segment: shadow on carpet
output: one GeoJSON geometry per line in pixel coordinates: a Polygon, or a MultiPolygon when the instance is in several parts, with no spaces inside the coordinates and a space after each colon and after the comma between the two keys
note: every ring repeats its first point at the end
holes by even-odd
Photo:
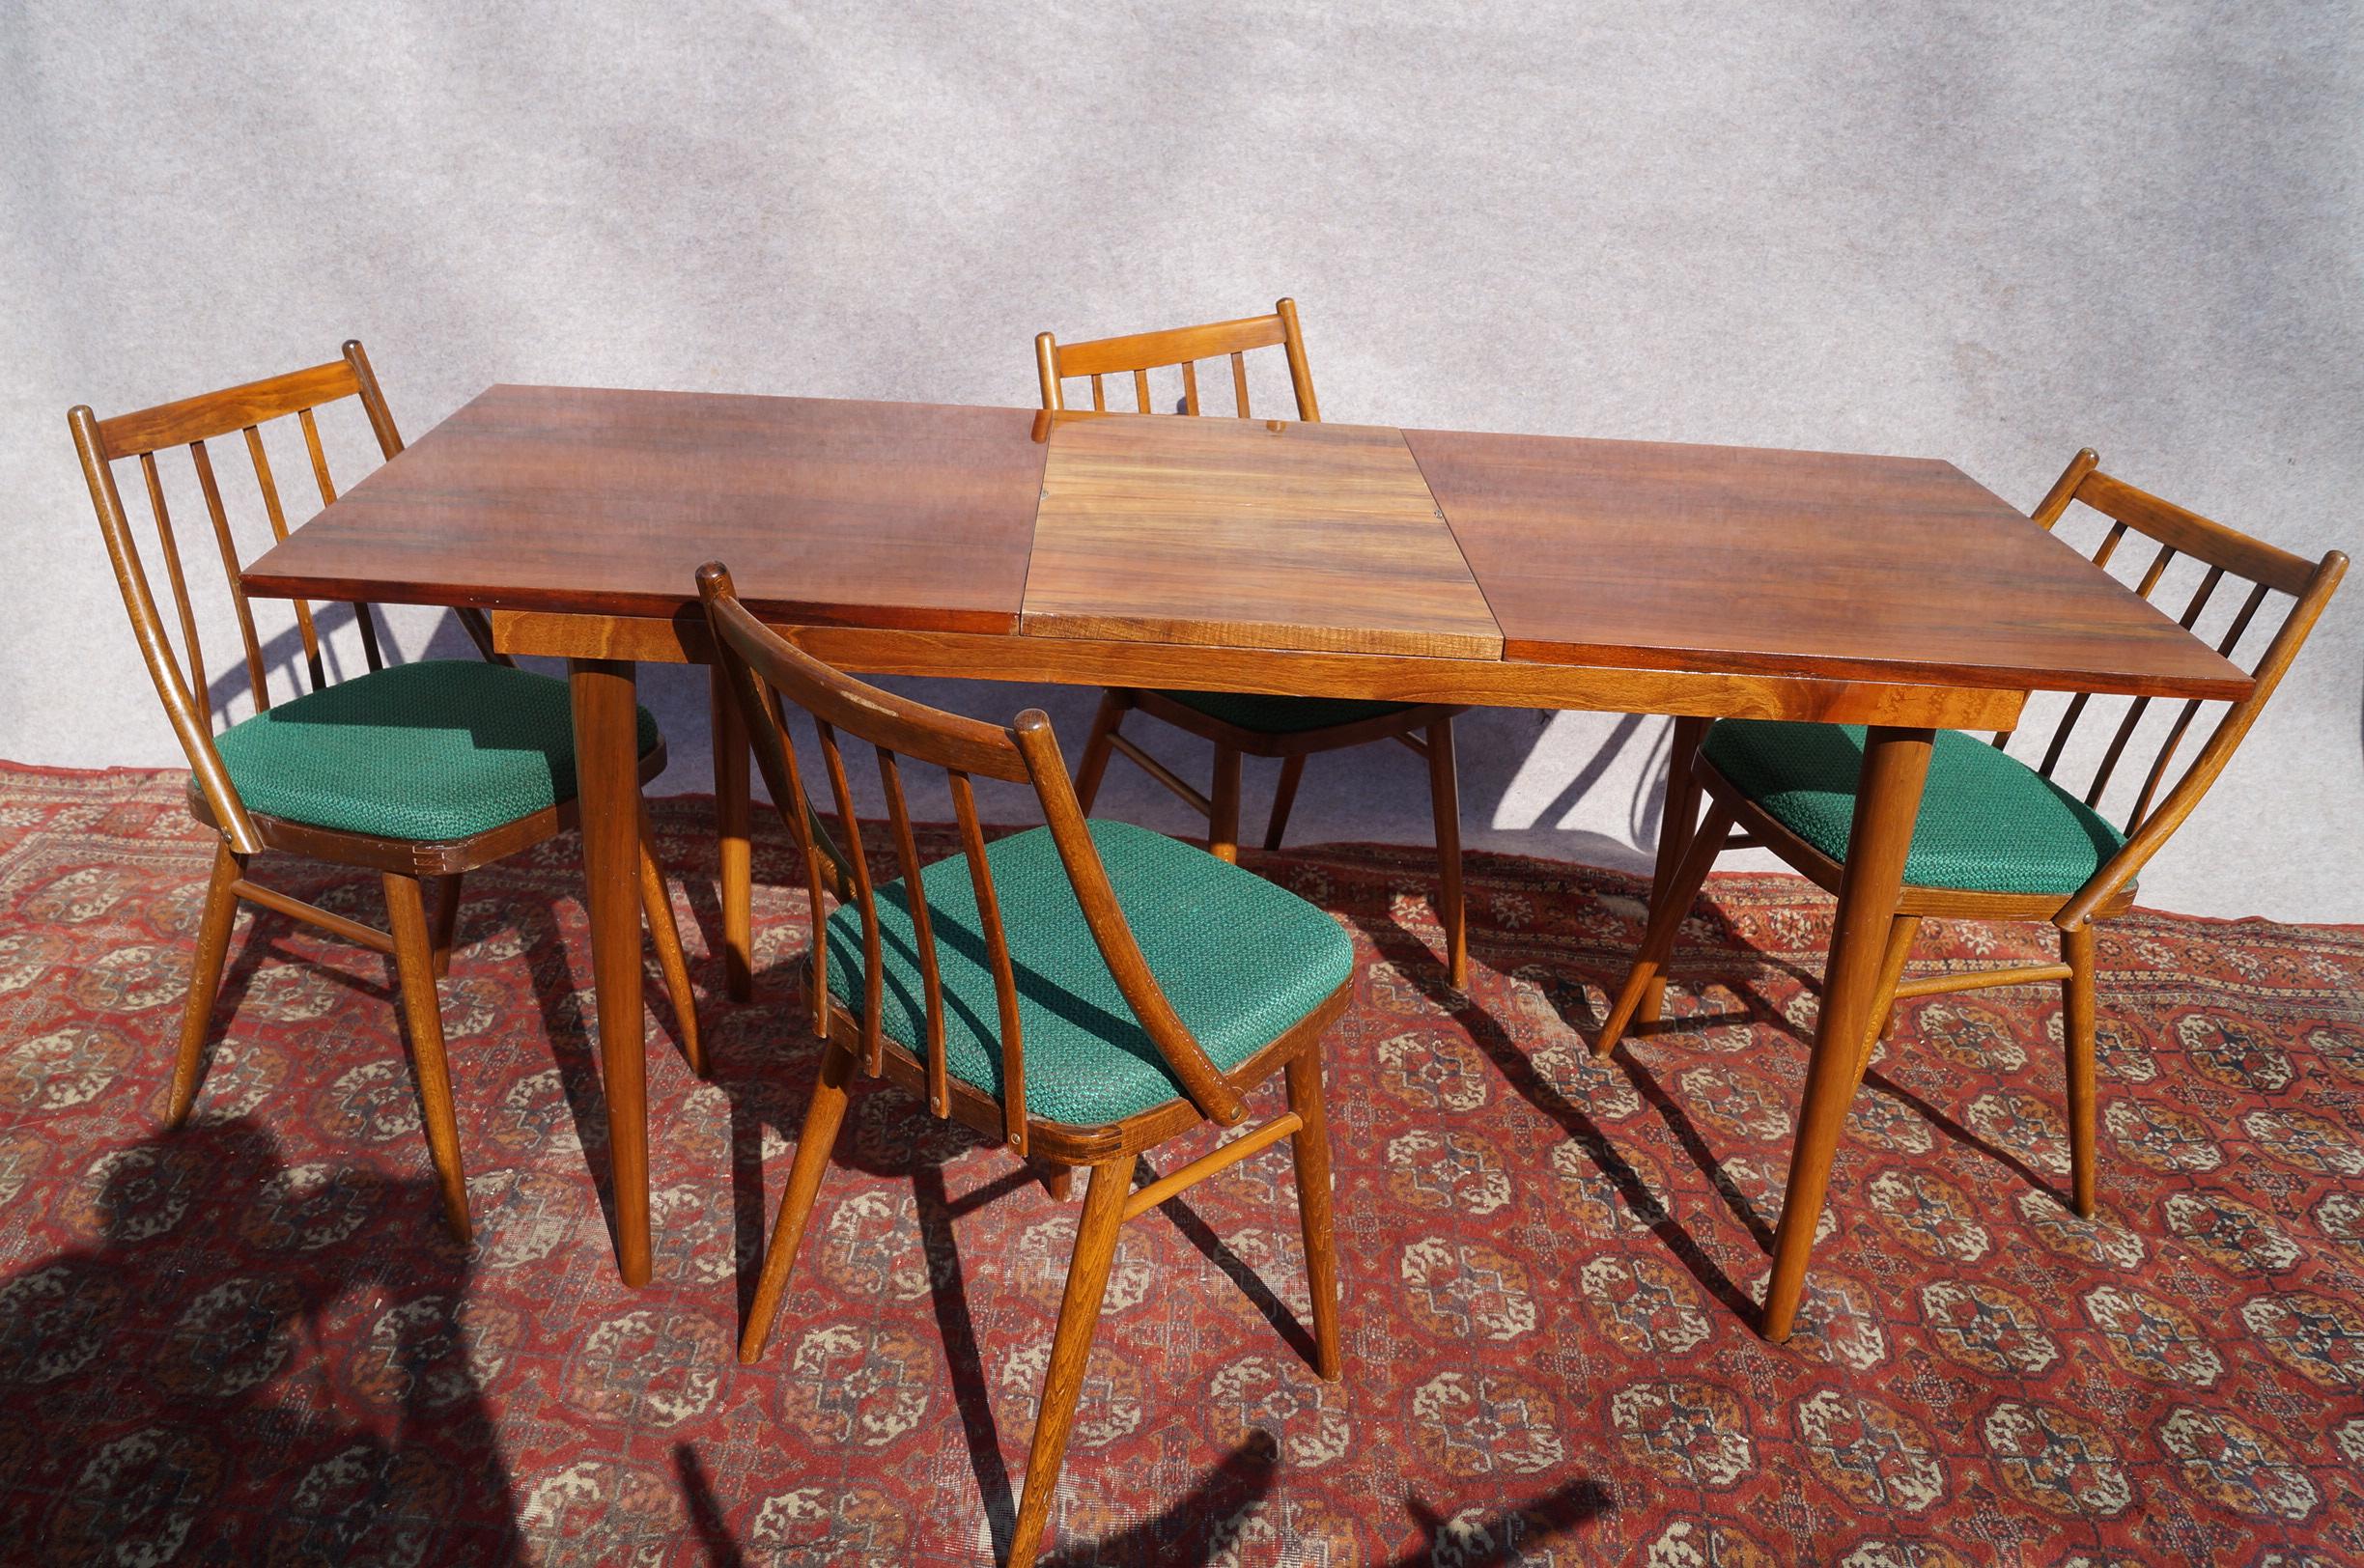
{"type": "MultiPolygon", "coordinates": [[[[1798,878],[1721,876],[1686,929],[1664,1025],[1599,1065],[1585,1047],[1637,936],[1644,886],[1621,875],[1508,856],[1469,856],[1472,992],[1444,989],[1426,852],[1326,846],[1248,861],[1339,917],[1357,944],[1356,1000],[1328,1044],[1348,1375],[1316,1380],[1288,1162],[1258,1156],[1128,1226],[1112,1274],[1045,1559],[1062,1564],[1883,1564],[2364,1561],[2364,931],[2131,915],[2101,938],[2102,1218],[2068,1214],[2057,994],[2030,988],[1905,1002],[1849,1123],[1800,1329],[1786,1348],[1754,1336],[1831,906],[1798,878]]],[[[1006,1155],[880,1085],[859,1088],[769,1354],[750,1369],[730,1355],[816,1060],[799,990],[807,910],[779,838],[757,844],[758,1000],[733,1008],[700,961],[713,1081],[691,1078],[650,975],[654,1282],[630,1292],[615,1277],[575,837],[471,875],[444,1004],[478,1242],[464,1251],[439,1227],[385,963],[269,914],[242,913],[196,1122],[157,1133],[209,848],[183,811],[181,774],[2,770],[0,790],[0,1554],[10,1561],[591,1564],[984,1563],[1006,1540],[1075,1218],[1006,1155]]],[[[718,929],[707,801],[655,803],[677,897],[712,952],[718,929]]],[[[2049,959],[2041,929],[1930,923],[1920,964],[2049,959]]],[[[380,919],[374,879],[267,862],[263,875],[357,919],[380,919]]]]}

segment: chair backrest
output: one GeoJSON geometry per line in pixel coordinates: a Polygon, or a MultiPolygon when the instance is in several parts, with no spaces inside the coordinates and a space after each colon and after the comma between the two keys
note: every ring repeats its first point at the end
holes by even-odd
{"type": "MultiPolygon", "coordinates": [[[[2270,596],[2285,596],[2288,602],[2249,670],[2253,681],[2248,693],[2228,705],[2205,742],[2171,787],[2162,787],[2204,702],[2187,699],[2167,724],[2124,821],[2128,842],[2056,918],[2065,929],[2081,923],[2130,879],[2199,803],[2254,722],[2335,592],[2349,562],[2336,549],[2312,562],[2154,496],[2099,470],[2094,450],[2079,452],[2031,516],[2041,526],[2052,529],[2074,503],[2091,508],[2110,520],[2092,559],[2106,568],[2129,534],[2139,534],[2156,546],[2134,590],[2149,600],[2180,557],[2189,557],[2206,569],[2178,617],[2186,630],[2196,629],[2225,582],[2247,586],[2214,646],[2235,663],[2270,596]]],[[[2140,749],[2131,744],[2153,703],[2150,697],[2130,697],[2083,795],[2097,810],[2122,764],[2140,749]]],[[[2097,708],[2088,693],[2071,698],[2051,735],[2038,770],[2052,778],[2082,720],[2097,708]]],[[[2006,745],[2012,734],[2004,731],[1994,742],[2006,745]]]]}
{"type": "MultiPolygon", "coordinates": [[[[148,669],[215,819],[241,853],[254,853],[262,845],[211,746],[213,714],[195,607],[156,459],[168,447],[186,446],[205,502],[243,648],[249,689],[258,712],[271,706],[265,658],[242,576],[241,561],[207,442],[235,433],[242,434],[274,541],[287,537],[286,518],[259,427],[293,414],[297,420],[323,505],[337,495],[313,413],[317,408],[352,396],[359,399],[383,455],[399,453],[403,444],[359,342],[348,341],[339,360],[101,420],[81,405],[68,416],[112,566],[148,669]],[[112,464],[127,458],[138,462],[183,646],[175,650],[115,479],[112,464]]],[[[326,683],[320,642],[309,603],[295,602],[295,616],[314,690],[326,683]]],[[[353,605],[369,668],[380,668],[381,655],[369,605],[353,605]]]]}
{"type": "Polygon", "coordinates": [[[1064,409],[1062,383],[1067,378],[1089,378],[1094,410],[1107,411],[1104,376],[1132,374],[1138,413],[1152,413],[1148,371],[1178,365],[1182,371],[1183,413],[1201,414],[1196,366],[1197,360],[1229,357],[1237,417],[1252,417],[1244,353],[1276,345],[1284,349],[1300,421],[1318,422],[1320,416],[1293,299],[1280,298],[1271,315],[1060,346],[1049,332],[1038,334],[1036,348],[1044,408],[1064,409]]]}
{"type": "Polygon", "coordinates": [[[943,713],[855,680],[815,659],[765,626],[740,602],[726,568],[710,562],[695,574],[723,680],[743,716],[765,785],[805,861],[811,904],[812,1001],[816,1031],[826,1035],[829,1004],[824,892],[859,910],[864,955],[860,1057],[872,1077],[882,1071],[882,936],[877,902],[839,738],[841,731],[874,747],[897,859],[907,890],[924,993],[923,1064],[930,1110],[949,1114],[943,999],[935,934],[920,884],[921,867],[902,783],[902,759],[945,770],[996,994],[1004,1139],[1021,1154],[1027,1151],[1027,1114],[1019,991],[970,779],[976,775],[1032,786],[1092,938],[1127,1003],[1193,1103],[1223,1125],[1234,1125],[1245,1115],[1245,1103],[1204,1054],[1148,967],[1106,876],[1046,714],[1029,709],[1007,728],[943,713]],[[810,800],[780,700],[804,711],[813,724],[844,843],[841,848],[810,800]]]}

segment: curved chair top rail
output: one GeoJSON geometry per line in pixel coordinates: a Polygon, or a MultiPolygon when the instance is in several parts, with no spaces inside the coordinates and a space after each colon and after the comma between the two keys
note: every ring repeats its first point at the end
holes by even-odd
{"type": "MultiPolygon", "coordinates": [[[[2097,453],[2087,448],[2077,454],[2035,511],[2032,519],[2051,530],[2073,503],[2091,508],[2111,520],[2092,559],[2105,569],[2129,534],[2139,534],[2157,546],[2134,591],[2150,600],[2179,556],[2188,556],[2207,568],[2178,618],[2185,630],[2194,630],[2226,580],[2248,586],[2215,645],[2218,653],[2234,660],[2271,595],[2290,601],[2249,668],[2253,682],[2246,695],[2229,704],[2190,764],[2162,792],[2170,768],[2204,703],[2187,700],[2168,724],[2125,821],[2127,842],[2055,916],[2062,929],[2077,929],[2131,879],[2198,804],[2237,748],[2325,608],[2345,574],[2348,556],[2335,548],[2313,562],[2149,493],[2099,470],[2097,453]]],[[[2129,698],[2084,795],[2097,810],[2153,699],[2129,698]]],[[[2094,710],[2091,696],[2081,693],[2069,701],[2046,746],[2039,771],[2052,778],[2081,719],[2094,710]]],[[[2003,732],[1994,743],[2007,744],[2012,732],[2003,732]]]]}
{"type": "Polygon", "coordinates": [[[1285,352],[1300,421],[1318,422],[1320,415],[1293,299],[1281,297],[1271,315],[1060,345],[1049,331],[1037,335],[1036,347],[1044,407],[1053,410],[1064,409],[1062,383],[1067,378],[1089,378],[1095,411],[1107,411],[1105,376],[1132,374],[1138,413],[1153,412],[1147,372],[1176,364],[1182,368],[1185,414],[1201,414],[1196,366],[1198,360],[1229,357],[1237,416],[1252,417],[1244,354],[1259,348],[1281,347],[1285,352]]]}
{"type": "MultiPolygon", "coordinates": [[[[242,435],[273,541],[287,538],[287,516],[260,430],[265,423],[295,416],[323,506],[333,503],[337,495],[314,410],[348,398],[358,398],[383,458],[401,453],[404,444],[361,344],[349,339],[338,360],[100,420],[87,405],[74,407],[68,416],[111,564],[152,680],[216,822],[239,853],[258,853],[262,842],[212,746],[214,714],[194,602],[156,456],[169,447],[186,447],[202,493],[237,623],[251,699],[260,713],[272,705],[267,664],[242,574],[242,562],[208,442],[235,434],[242,435]],[[115,477],[114,462],[136,459],[182,643],[175,647],[115,477]]],[[[321,640],[309,602],[296,599],[294,610],[312,690],[327,685],[321,640]]],[[[378,630],[368,603],[353,604],[368,669],[383,667],[378,630]]],[[[487,658],[496,658],[483,616],[464,610],[462,622],[487,658]]]]}
{"type": "MultiPolygon", "coordinates": [[[[349,397],[360,398],[383,455],[390,457],[403,446],[359,342],[348,341],[336,361],[99,420],[86,405],[70,409],[69,418],[109,557],[149,672],[216,821],[240,853],[258,852],[262,843],[212,746],[213,712],[194,602],[155,455],[166,447],[186,446],[202,492],[240,636],[249,691],[259,713],[271,705],[267,672],[229,516],[207,442],[234,433],[242,434],[274,540],[286,538],[286,518],[260,432],[262,423],[296,415],[324,506],[337,495],[313,410],[349,397]],[[113,471],[115,461],[137,459],[183,647],[173,646],[113,471]]],[[[320,640],[309,603],[298,600],[294,610],[313,690],[326,684],[320,640]]],[[[354,605],[369,668],[381,667],[377,630],[367,604],[354,605]]]]}
{"type": "Polygon", "coordinates": [[[939,1117],[949,1114],[943,995],[935,936],[920,879],[922,869],[901,780],[902,758],[940,768],[946,772],[996,994],[1004,1140],[1021,1155],[1027,1151],[1027,1117],[1017,982],[971,784],[971,774],[1032,786],[1094,942],[1127,1003],[1195,1106],[1219,1124],[1235,1125],[1246,1105],[1189,1031],[1149,968],[1113,893],[1071,785],[1047,715],[1030,709],[1006,728],[943,713],[858,681],[810,657],[763,624],[742,604],[724,566],[708,562],[695,576],[725,685],[742,714],[769,792],[805,861],[812,910],[815,1026],[826,1029],[828,1001],[824,891],[859,910],[864,956],[861,1058],[872,1077],[882,1072],[883,931],[838,732],[868,742],[874,748],[915,933],[924,994],[926,1039],[920,1043],[930,1110],[939,1117]],[[841,849],[814,807],[780,704],[783,698],[812,718],[844,845],[841,849]]]}

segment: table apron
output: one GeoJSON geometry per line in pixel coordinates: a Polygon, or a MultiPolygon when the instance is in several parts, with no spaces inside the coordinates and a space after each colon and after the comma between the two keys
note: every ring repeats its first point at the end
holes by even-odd
{"type": "MultiPolygon", "coordinates": [[[[2008,729],[2016,722],[2028,694],[2016,690],[1766,675],[1570,665],[1516,660],[1444,658],[1186,646],[1124,641],[830,627],[782,627],[782,630],[818,658],[861,673],[1060,684],[1170,687],[1477,706],[1791,719],[1971,729],[2008,729]]],[[[669,620],[529,611],[496,611],[492,617],[495,644],[513,655],[710,663],[712,656],[702,621],[689,613],[669,620]]]]}

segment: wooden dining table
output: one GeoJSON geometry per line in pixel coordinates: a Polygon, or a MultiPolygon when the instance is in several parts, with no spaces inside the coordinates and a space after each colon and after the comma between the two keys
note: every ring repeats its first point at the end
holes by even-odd
{"type": "MultiPolygon", "coordinates": [[[[706,559],[727,562],[746,602],[818,658],[858,672],[1673,714],[1842,721],[1869,725],[1854,821],[1760,1329],[1780,1340],[1793,1320],[1841,1132],[1935,728],[2009,729],[2038,690],[2233,699],[2249,688],[2246,674],[1952,464],[1928,459],[1277,421],[1116,415],[778,397],[496,385],[470,402],[245,569],[252,594],[472,607],[489,612],[499,649],[569,660],[600,1053],[612,1155],[616,1253],[627,1284],[650,1276],[642,969],[635,859],[635,665],[710,659],[691,573],[706,559]]],[[[1658,854],[1663,876],[1690,825],[1670,819],[1658,854]]]]}

